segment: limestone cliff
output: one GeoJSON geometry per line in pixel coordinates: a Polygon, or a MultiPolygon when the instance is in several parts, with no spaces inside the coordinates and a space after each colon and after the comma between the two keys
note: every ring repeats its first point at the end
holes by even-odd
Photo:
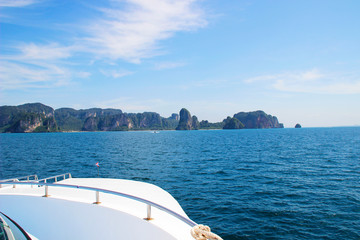
{"type": "Polygon", "coordinates": [[[176,129],[177,130],[191,130],[192,126],[192,118],[190,113],[187,109],[183,108],[180,111],[180,118],[179,123],[176,129]]]}
{"type": "Polygon", "coordinates": [[[233,118],[229,117],[221,122],[211,123],[206,120],[199,122],[196,116],[191,116],[190,112],[185,108],[181,109],[180,114],[173,114],[167,118],[162,117],[157,113],[153,112],[135,113],[125,113],[118,109],[108,109],[94,108],[77,110],[70,108],[61,108],[56,110],[40,103],[32,103],[15,106],[0,106],[0,132],[45,132],[68,131],[115,131],[138,130],[182,130],[215,129],[268,128],[282,128],[283,126],[275,116],[268,115],[262,111],[248,112],[240,112],[235,114],[233,118]]]}
{"type": "Polygon", "coordinates": [[[196,116],[192,116],[192,130],[198,130],[200,128],[200,124],[197,117],[196,116]]]}
{"type": "Polygon", "coordinates": [[[32,104],[27,104],[16,106],[4,106],[0,107],[0,132],[13,132],[17,133],[32,132],[53,132],[58,130],[58,127],[54,117],[54,109],[39,103],[32,104]]]}
{"type": "Polygon", "coordinates": [[[122,111],[117,109],[103,109],[99,108],[83,109],[77,110],[70,108],[62,108],[55,110],[55,117],[59,126],[60,130],[65,131],[99,131],[98,126],[97,126],[102,118],[105,118],[110,116],[122,114],[122,111]]]}
{"type": "Polygon", "coordinates": [[[194,116],[192,117],[190,113],[187,109],[183,108],[182,108],[180,112],[180,120],[176,130],[195,130],[199,129],[200,125],[200,124],[196,116],[194,116]]]}
{"type": "Polygon", "coordinates": [[[240,112],[234,115],[234,118],[238,119],[244,126],[245,128],[250,129],[257,128],[255,129],[262,128],[282,128],[284,127],[282,123],[279,123],[277,117],[270,115],[269,115],[262,111],[255,111],[253,112],[240,112]]]}

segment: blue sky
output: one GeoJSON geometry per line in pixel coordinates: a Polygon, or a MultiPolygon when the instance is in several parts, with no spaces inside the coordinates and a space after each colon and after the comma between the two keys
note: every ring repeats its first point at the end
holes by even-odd
{"type": "Polygon", "coordinates": [[[111,0],[107,1],[39,0],[0,0],[0,105],[17,105],[30,102],[41,102],[54,108],[69,107],[80,109],[95,107],[121,109],[126,112],[155,111],[166,117],[184,107],[201,120],[216,122],[241,111],[263,110],[275,116],[288,127],[292,127],[298,122],[306,127],[329,126],[360,126],[360,0],[333,1],[327,0],[200,0],[183,0],[179,1],[159,0],[111,0]]]}

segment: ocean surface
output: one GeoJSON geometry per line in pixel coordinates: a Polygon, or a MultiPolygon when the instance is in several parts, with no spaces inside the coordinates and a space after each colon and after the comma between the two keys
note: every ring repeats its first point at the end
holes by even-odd
{"type": "Polygon", "coordinates": [[[37,174],[41,178],[69,172],[75,177],[97,177],[96,161],[100,163],[100,176],[106,178],[119,178],[143,181],[155,184],[168,191],[176,198],[190,218],[196,222],[208,225],[226,240],[249,239],[360,239],[360,127],[338,128],[267,129],[251,130],[176,131],[162,131],[155,133],[145,131],[139,132],[105,132],[14,134],[0,134],[0,179],[32,174],[37,174]]]}

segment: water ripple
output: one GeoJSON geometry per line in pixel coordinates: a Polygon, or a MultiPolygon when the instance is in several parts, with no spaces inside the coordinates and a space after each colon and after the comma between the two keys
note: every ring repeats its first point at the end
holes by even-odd
{"type": "Polygon", "coordinates": [[[229,131],[163,131],[158,134],[149,134],[145,132],[52,133],[48,134],[0,134],[0,178],[7,178],[20,175],[37,174],[42,177],[70,172],[76,177],[97,177],[96,162],[100,162],[100,177],[129,179],[153,183],[170,192],[180,203],[186,212],[194,221],[210,225],[214,231],[226,239],[234,240],[243,239],[360,239],[360,128],[315,128],[313,129],[274,129],[229,131]]]}

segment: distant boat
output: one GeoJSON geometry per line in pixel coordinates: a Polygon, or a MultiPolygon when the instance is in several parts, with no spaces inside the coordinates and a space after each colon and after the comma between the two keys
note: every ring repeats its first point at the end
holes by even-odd
{"type": "MultiPolygon", "coordinates": [[[[171,239],[193,239],[204,233],[204,226],[207,234],[213,234],[207,226],[198,225],[187,216],[179,204],[169,193],[157,186],[143,182],[119,179],[95,178],[72,178],[70,173],[60,175],[38,180],[37,175],[23,177],[4,180],[0,180],[0,231],[9,237],[4,239],[13,239],[17,236],[22,235],[24,239],[50,239],[54,240],[61,239],[136,239],[164,240],[171,239]]],[[[213,239],[222,239],[218,237],[213,239]]]]}

